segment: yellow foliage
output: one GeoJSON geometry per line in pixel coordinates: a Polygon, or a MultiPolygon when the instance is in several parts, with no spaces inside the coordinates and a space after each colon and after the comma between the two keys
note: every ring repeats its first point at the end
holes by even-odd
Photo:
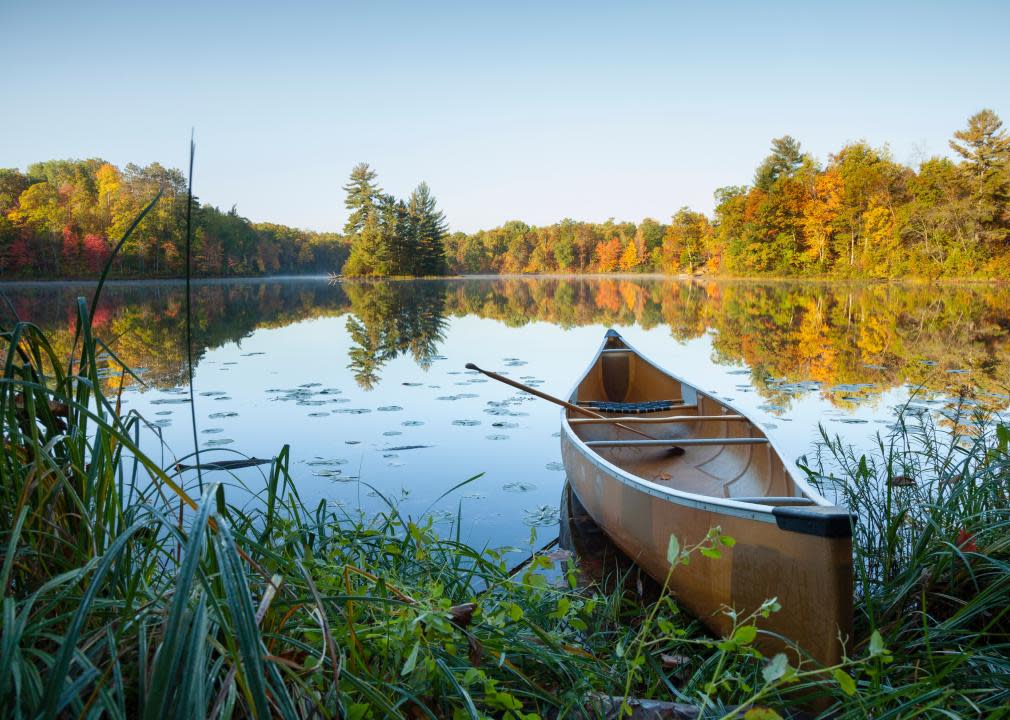
{"type": "Polygon", "coordinates": [[[831,169],[818,176],[814,184],[814,198],[803,207],[803,228],[807,246],[805,252],[809,257],[823,262],[833,230],[832,223],[836,218],[842,205],[844,193],[844,182],[838,170],[831,169]]]}
{"type": "Polygon", "coordinates": [[[888,347],[890,340],[890,334],[887,325],[875,316],[868,316],[859,327],[859,337],[856,344],[864,354],[864,358],[868,359],[872,356],[879,356],[888,347]]]}
{"type": "Polygon", "coordinates": [[[620,268],[625,271],[633,271],[640,263],[638,251],[634,240],[629,240],[620,259],[620,268]]]}
{"type": "Polygon", "coordinates": [[[113,195],[119,190],[121,183],[120,173],[116,167],[108,163],[100,167],[96,173],[97,189],[100,202],[108,203],[113,195]]]}

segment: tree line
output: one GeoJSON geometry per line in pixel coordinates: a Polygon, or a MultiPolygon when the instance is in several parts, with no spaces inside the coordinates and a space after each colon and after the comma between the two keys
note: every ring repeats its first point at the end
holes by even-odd
{"type": "Polygon", "coordinates": [[[449,270],[458,273],[629,272],[700,273],[735,275],[832,275],[853,277],[950,276],[1006,276],[1010,270],[1010,138],[993,110],[981,110],[949,142],[956,158],[930,157],[914,169],[896,162],[886,147],[874,148],[862,141],[846,145],[822,164],[802,149],[789,135],[773,140],[770,155],[757,167],[751,185],[723,187],[715,191],[716,207],[711,218],[684,206],[666,224],[657,221],[588,223],[568,219],[546,227],[533,227],[519,221],[470,234],[456,232],[445,239],[449,270]]]}
{"type": "MultiPolygon", "coordinates": [[[[365,162],[355,166],[344,189],[348,217],[343,234],[311,232],[272,223],[253,223],[231,211],[194,202],[193,268],[197,275],[216,276],[340,271],[347,276],[420,276],[481,273],[646,272],[737,275],[822,275],[887,278],[907,276],[1000,277],[1010,274],[1010,136],[993,110],[981,110],[949,141],[954,157],[931,157],[914,168],[896,162],[887,148],[874,148],[864,142],[849,143],[821,164],[788,135],[773,140],[769,156],[757,167],[751,184],[715,190],[716,206],[711,217],[683,206],[665,223],[658,221],[589,223],[568,219],[540,228],[515,220],[490,230],[451,233],[427,183],[421,182],[406,201],[381,190],[374,170],[365,162]]],[[[120,168],[99,159],[51,161],[30,165],[26,172],[0,168],[0,277],[91,277],[107,262],[115,243],[160,188],[165,193],[115,259],[114,271],[121,276],[179,276],[184,270],[186,190],[183,173],[155,164],[120,168]]]]}
{"type": "MultiPolygon", "coordinates": [[[[31,164],[24,173],[17,169],[0,169],[0,278],[41,278],[94,277],[107,262],[116,243],[160,189],[164,194],[132,234],[113,262],[116,276],[169,277],[184,274],[187,187],[182,172],[153,163],[143,167],[131,164],[121,169],[101,159],[56,160],[31,164]]],[[[259,275],[334,271],[347,259],[348,249],[343,237],[335,233],[318,233],[271,223],[254,223],[239,215],[234,207],[227,212],[193,200],[193,273],[204,276],[259,275]]]]}

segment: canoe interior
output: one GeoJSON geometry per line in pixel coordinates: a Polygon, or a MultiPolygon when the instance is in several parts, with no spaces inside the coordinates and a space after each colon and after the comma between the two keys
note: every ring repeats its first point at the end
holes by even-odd
{"type": "MultiPolygon", "coordinates": [[[[666,582],[677,601],[719,637],[733,632],[733,620],[722,610],[729,607],[744,615],[757,609],[766,600],[777,598],[783,610],[760,622],[759,648],[768,655],[784,650],[786,637],[826,666],[839,662],[851,632],[853,610],[851,548],[851,517],[791,475],[771,443],[730,445],[683,445],[684,453],[678,456],[659,446],[588,447],[588,441],[642,441],[641,437],[611,424],[574,422],[581,414],[567,409],[567,425],[561,433],[561,450],[569,482],[579,501],[618,548],[660,583],[666,582]],[[666,553],[670,536],[675,535],[684,547],[700,543],[714,526],[737,542],[716,559],[700,557],[671,571],[666,553]],[[696,504],[680,492],[716,499],[748,498],[747,510],[720,502],[696,504]],[[671,493],[656,492],[646,481],[672,489],[671,493]],[[619,477],[612,464],[624,471],[619,477]],[[627,473],[643,482],[622,476],[627,473]]],[[[656,438],[767,438],[761,430],[735,410],[656,367],[624,345],[619,335],[611,331],[600,354],[570,397],[570,402],[598,401],[632,403],[661,400],[676,401],[673,409],[635,417],[688,416],[696,419],[680,422],[628,424],[656,438]],[[731,415],[736,419],[702,420],[731,415]]]]}
{"type": "MultiPolygon", "coordinates": [[[[685,492],[722,498],[765,497],[784,498],[805,496],[802,489],[797,487],[782,460],[770,443],[741,445],[696,445],[683,447],[684,453],[678,456],[663,447],[602,447],[594,449],[601,457],[625,471],[653,482],[685,492]]],[[[765,433],[747,419],[739,420],[656,423],[650,421],[664,416],[737,416],[737,412],[691,386],[673,378],[624,346],[620,338],[611,336],[605,349],[573,394],[572,402],[603,401],[631,403],[671,399],[684,405],[648,415],[650,423],[629,425],[655,438],[726,438],[735,437],[766,438],[765,433]]],[[[573,424],[574,433],[584,441],[611,440],[641,440],[640,436],[614,425],[596,424],[573,424]]],[[[569,411],[568,418],[582,417],[577,412],[569,411]]],[[[607,417],[619,417],[614,413],[599,413],[607,417]]]]}

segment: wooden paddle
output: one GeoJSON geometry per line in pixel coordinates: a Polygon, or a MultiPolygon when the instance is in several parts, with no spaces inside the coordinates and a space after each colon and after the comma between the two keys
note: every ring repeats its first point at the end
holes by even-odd
{"type": "MultiPolygon", "coordinates": [[[[530,394],[566,408],[572,411],[597,419],[607,419],[603,415],[574,404],[570,403],[491,371],[484,370],[472,363],[467,363],[464,368],[476,371],[490,378],[503,383],[530,394]]],[[[615,426],[650,440],[658,439],[622,423],[614,423],[615,426]]],[[[682,449],[677,447],[671,447],[671,452],[678,454],[684,453],[682,449]]]]}

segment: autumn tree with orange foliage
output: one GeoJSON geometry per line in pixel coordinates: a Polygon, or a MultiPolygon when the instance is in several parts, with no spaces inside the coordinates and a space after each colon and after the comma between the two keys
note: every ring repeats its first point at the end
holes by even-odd
{"type": "Polygon", "coordinates": [[[605,242],[600,242],[596,247],[596,269],[601,272],[611,272],[617,269],[621,258],[622,250],[620,240],[616,237],[614,237],[605,242]]]}
{"type": "MultiPolygon", "coordinates": [[[[712,218],[683,207],[666,226],[648,218],[638,225],[609,221],[599,224],[566,220],[554,226],[526,228],[530,247],[535,249],[535,263],[522,258],[521,268],[537,272],[581,272],[650,271],[731,275],[824,276],[884,278],[914,276],[1001,276],[1010,273],[1010,136],[991,109],[972,115],[966,128],[955,133],[950,147],[956,158],[935,157],[923,161],[916,170],[896,162],[887,149],[854,141],[828,157],[823,166],[789,135],[773,140],[768,157],[758,166],[750,186],[729,186],[716,190],[712,218]]],[[[490,272],[511,262],[511,251],[470,253],[472,246],[488,249],[484,239],[496,235],[493,229],[470,236],[459,233],[450,244],[450,264],[457,272],[490,272]]]]}

